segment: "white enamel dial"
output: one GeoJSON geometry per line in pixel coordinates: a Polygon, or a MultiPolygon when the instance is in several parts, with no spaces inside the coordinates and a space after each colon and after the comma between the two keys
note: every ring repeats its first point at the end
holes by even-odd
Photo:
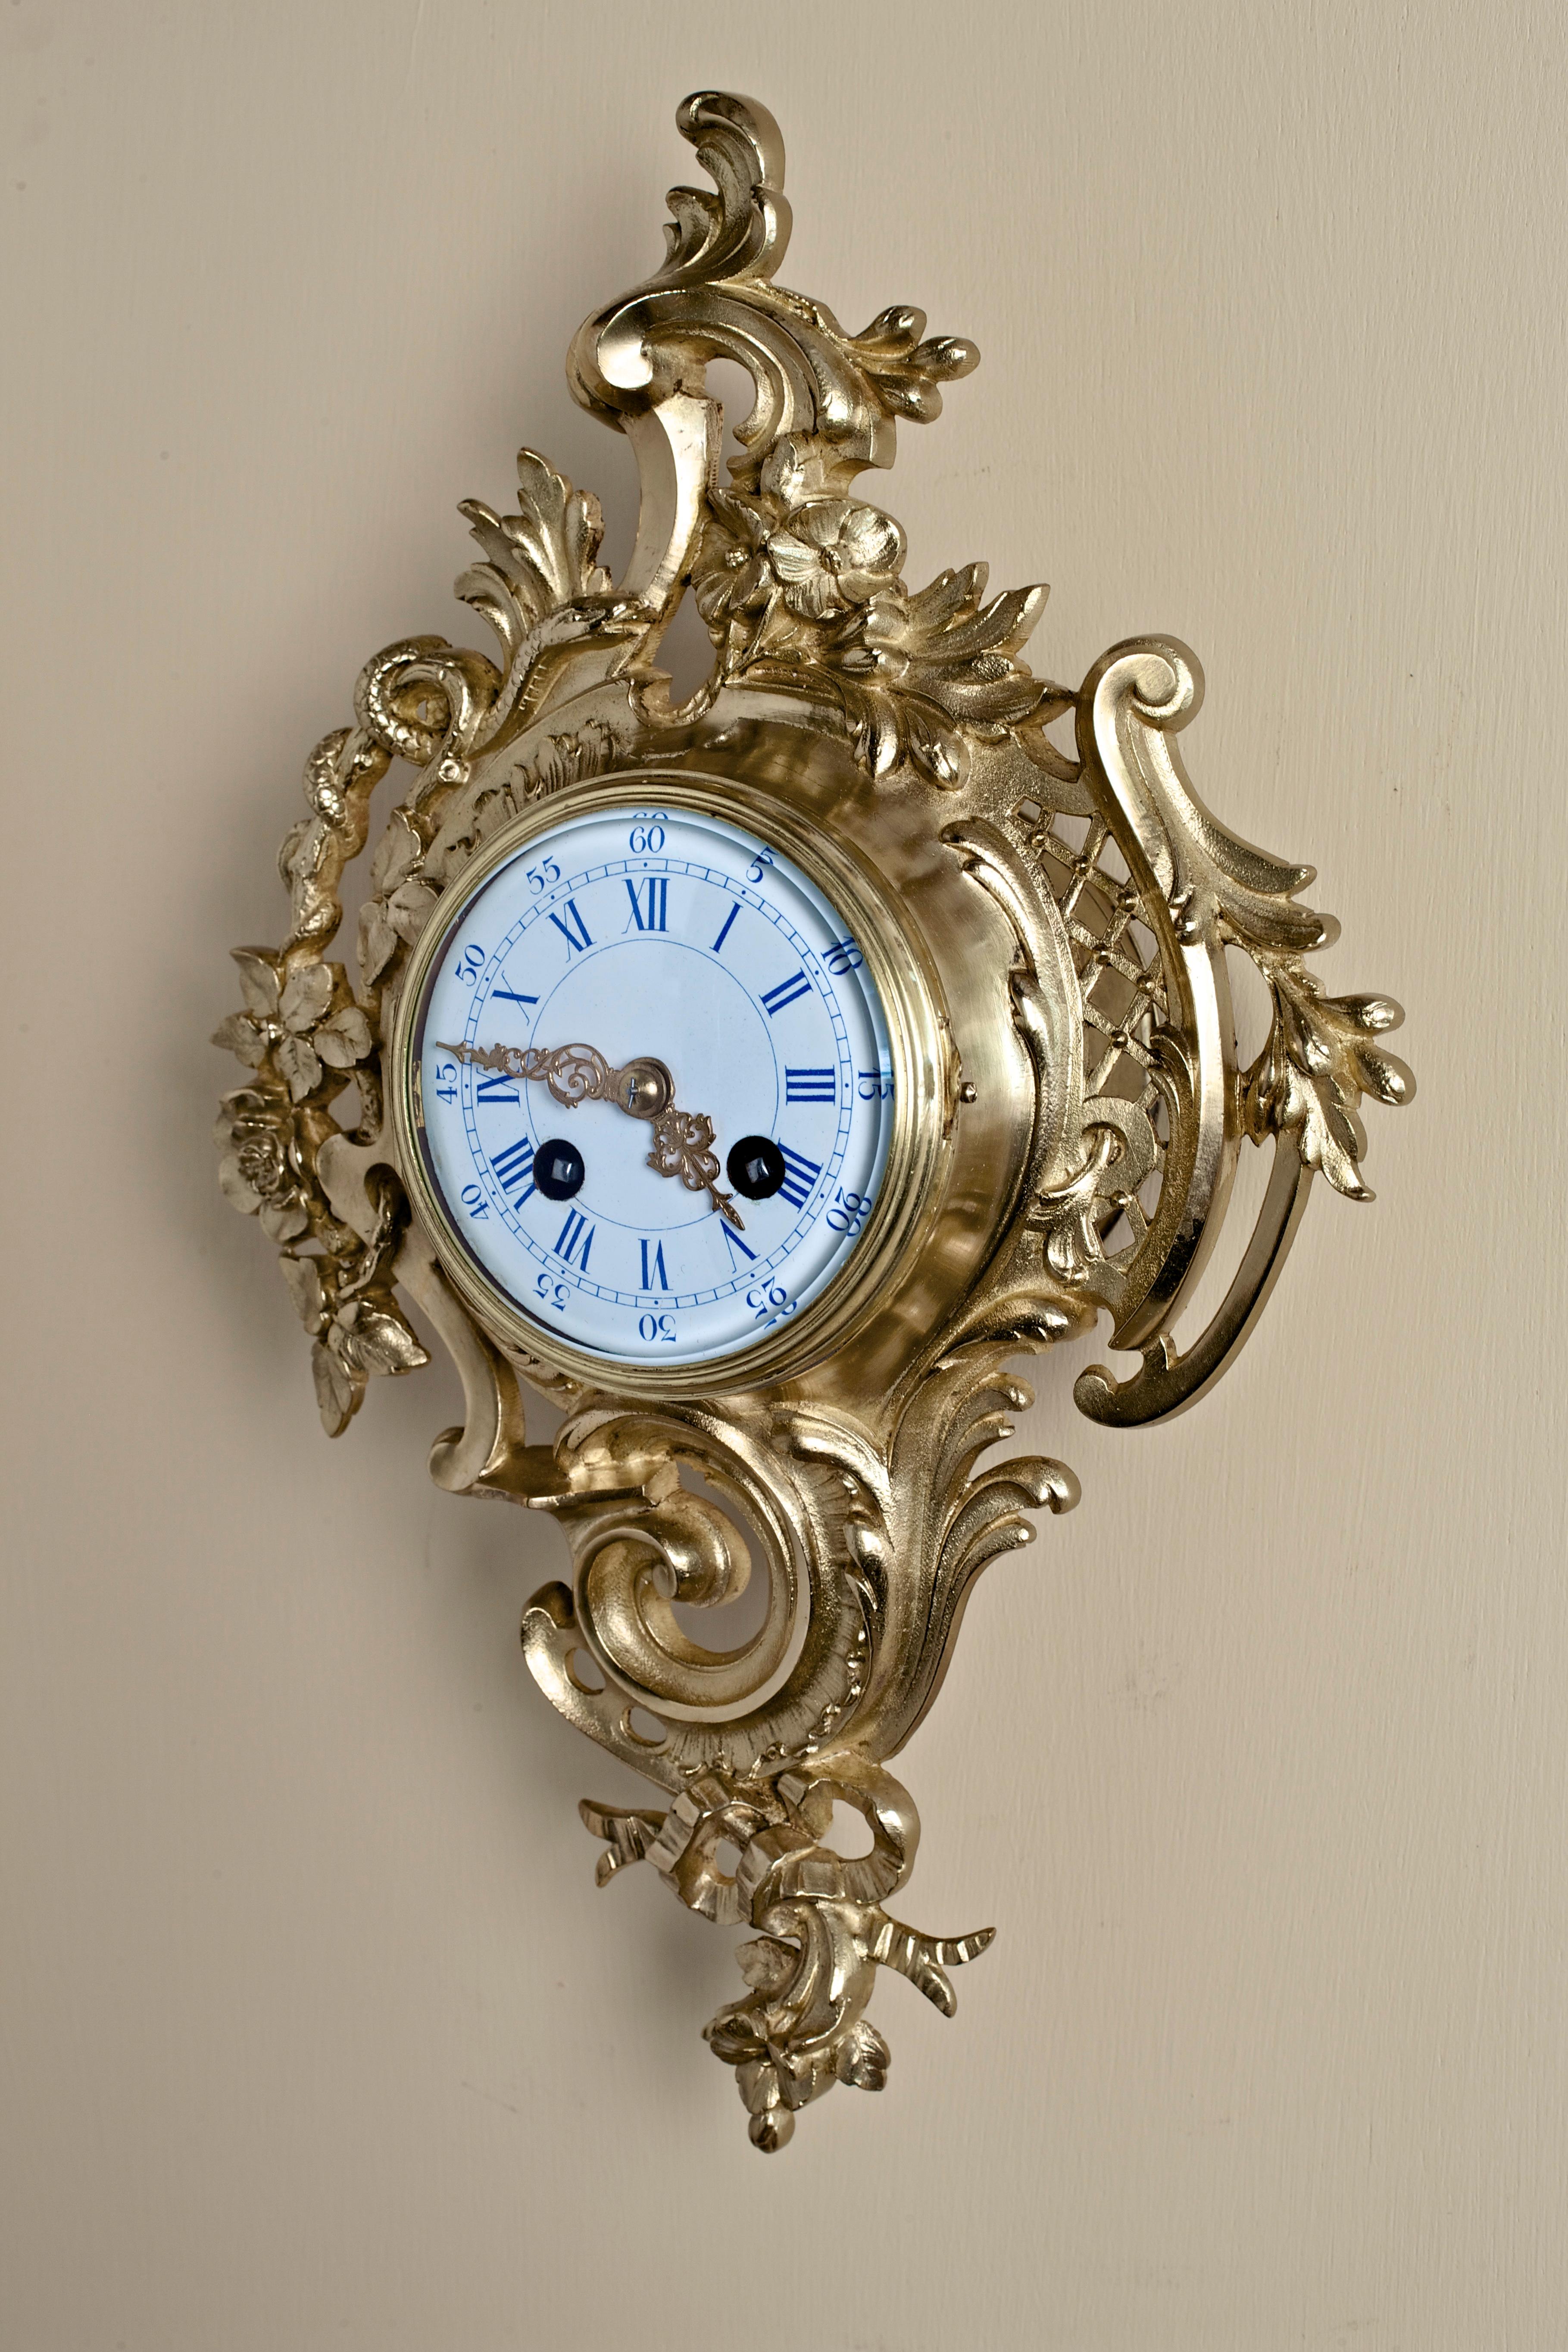
{"type": "Polygon", "coordinates": [[[574,1349],[629,1364],[683,1364],[727,1357],[781,1329],[834,1281],[870,1220],[885,1170],[893,1115],[893,1064],[885,1013],[848,920],[784,855],[736,824],[702,813],[630,803],[571,817],[531,839],[477,884],[438,942],[415,1030],[426,1170],[464,1251],[520,1311],[574,1349]],[[699,1150],[708,1127],[708,1186],[689,1150],[682,1176],[649,1164],[674,1132],[610,1097],[564,1103],[540,1070],[567,1046],[588,1047],[612,1073],[653,1062],[673,1100],[699,1150]]]}

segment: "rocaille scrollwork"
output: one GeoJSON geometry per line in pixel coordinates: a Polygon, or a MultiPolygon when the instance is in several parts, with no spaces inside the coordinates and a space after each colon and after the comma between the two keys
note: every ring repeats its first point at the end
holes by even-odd
{"type": "MultiPolygon", "coordinates": [[[[1177,751],[1203,691],[1197,661],[1173,639],[1116,646],[1075,692],[1036,677],[1021,658],[1047,593],[1034,585],[988,599],[980,563],[908,587],[902,530],[852,486],[892,459],[896,420],[930,421],[978,352],[898,307],[851,336],[823,306],[773,284],[789,229],[778,128],[755,102],[709,91],[678,116],[716,191],[673,190],[665,268],[584,324],[568,361],[575,397],[632,440],[643,483],[637,543],[619,585],[598,565],[599,507],[525,449],[515,513],[463,507],[482,557],[456,583],[498,639],[499,658],[414,636],[374,656],[357,682],[353,724],[326,736],[305,764],[306,813],[281,848],[290,927],[279,948],[236,950],[243,1003],[216,1034],[249,1072],[218,1121],[222,1188],[279,1249],[329,1435],[346,1430],[374,1374],[405,1373],[429,1360],[413,1316],[450,1349],[465,1383],[466,1423],[436,1444],[437,1483],[555,1515],[573,1573],[538,1592],[522,1620],[527,1664],[560,1713],[665,1791],[662,1811],[583,1804],[603,1884],[643,1860],[696,1912],[752,1932],[739,1956],[748,1991],[706,2028],[710,2047],[734,2070],[758,2147],[781,2147],[800,2108],[837,2084],[879,2090],[889,2052],[865,2013],[878,1966],[896,1968],[951,2015],[951,1969],[984,1949],[992,1930],[934,1938],[891,1916],[919,1843],[914,1803],[887,1769],[936,1696],[973,1580],[993,1557],[1031,1540],[1030,1512],[1073,1507],[1073,1474],[1043,1457],[977,1466],[1033,1399],[1010,1362],[1111,1315],[1114,1344],[1142,1358],[1130,1381],[1088,1370],[1074,1393],[1091,1418],[1132,1426],[1184,1409],[1235,1358],[1277,1276],[1315,1175],[1363,1200],[1361,1099],[1408,1100],[1411,1075],[1379,1042],[1401,1015],[1387,997],[1328,997],[1304,961],[1336,929],[1299,902],[1312,872],[1240,842],[1196,798],[1177,751]],[[1012,1193],[973,1279],[936,1328],[910,1328],[863,1387],[854,1357],[750,1391],[653,1402],[575,1378],[481,1328],[413,1217],[387,1126],[384,1066],[401,976],[446,887],[502,825],[573,786],[769,740],[841,746],[844,792],[965,880],[977,939],[1012,943],[972,982],[1026,1073],[1033,1103],[1012,1193]],[[1221,1307],[1188,1349],[1171,1336],[1221,1220],[1243,1141],[1274,1151],[1266,1202],[1221,1307]],[[352,966],[333,961],[345,867],[366,847],[373,793],[396,760],[406,773],[374,853],[352,966]],[[661,637],[689,591],[713,645],[708,677],[679,704],[656,660],[661,637]],[[1226,950],[1249,957],[1270,991],[1272,1031],[1252,1066],[1237,1068],[1226,950]],[[710,360],[739,361],[755,389],[727,488],[717,482],[721,417],[703,379],[710,360]],[[761,1620],[733,1649],[704,1648],[677,1612],[718,1606],[762,1580],[761,1620]],[[526,1442],[523,1381],[566,1409],[552,1445],[526,1442]],[[862,1815],[871,1852],[847,1860],[828,1841],[836,1801],[862,1815]]],[[[690,1165],[705,1184],[719,1175],[707,1119],[690,1165]]],[[[953,1063],[948,1126],[977,1090],[953,1063]]]]}

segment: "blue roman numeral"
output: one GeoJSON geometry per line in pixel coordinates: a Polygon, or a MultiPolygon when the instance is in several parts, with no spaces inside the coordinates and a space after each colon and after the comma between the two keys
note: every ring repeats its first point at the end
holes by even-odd
{"type": "Polygon", "coordinates": [[[726,1221],[721,1220],[724,1238],[731,1247],[733,1265],[737,1255],[749,1262],[754,1262],[756,1253],[744,1243],[726,1221]]]}
{"type": "Polygon", "coordinates": [[[668,877],[660,876],[651,876],[640,886],[628,877],[626,886],[631,904],[631,916],[624,929],[629,931],[634,921],[639,931],[645,930],[665,932],[667,926],[668,877]]]}
{"type": "Polygon", "coordinates": [[[594,943],[574,898],[566,900],[565,919],[561,913],[552,912],[550,919],[566,940],[568,955],[584,950],[594,943]]]}
{"type": "Polygon", "coordinates": [[[501,1184],[504,1192],[510,1192],[514,1186],[523,1187],[517,1194],[518,1205],[532,1196],[535,1189],[532,1178],[534,1148],[531,1139],[524,1137],[491,1159],[492,1169],[501,1184]]]}
{"type": "Polygon", "coordinates": [[[731,927],[735,921],[740,909],[738,904],[731,907],[719,934],[713,944],[711,951],[716,955],[721,950],[731,927]]]}
{"type": "Polygon", "coordinates": [[[641,1240],[642,1281],[639,1287],[645,1291],[668,1291],[668,1287],[661,1241],[654,1247],[650,1265],[650,1244],[647,1238],[641,1240]]]}
{"type": "Polygon", "coordinates": [[[820,1163],[814,1162],[782,1143],[780,1149],[786,1166],[785,1179],[780,1188],[781,1195],[796,1209],[803,1207],[821,1171],[820,1163]]]}
{"type": "Polygon", "coordinates": [[[491,991],[491,995],[526,1006],[535,1005],[539,1001],[537,995],[515,992],[506,989],[497,987],[491,991]]]}
{"type": "Polygon", "coordinates": [[[804,1068],[785,1067],[785,1101],[791,1103],[835,1102],[837,1071],[833,1068],[804,1068]]]}
{"type": "Polygon", "coordinates": [[[798,971],[763,994],[761,1001],[771,1018],[810,992],[810,983],[803,971],[798,971]]]}
{"type": "Polygon", "coordinates": [[[570,1211],[554,1247],[555,1253],[570,1266],[574,1260],[584,1274],[587,1271],[590,1249],[595,1228],[589,1224],[580,1212],[570,1211]]]}
{"type": "Polygon", "coordinates": [[[519,1104],[521,1099],[518,1090],[504,1076],[480,1078],[477,1081],[475,1091],[476,1103],[503,1103],[519,1104]]]}

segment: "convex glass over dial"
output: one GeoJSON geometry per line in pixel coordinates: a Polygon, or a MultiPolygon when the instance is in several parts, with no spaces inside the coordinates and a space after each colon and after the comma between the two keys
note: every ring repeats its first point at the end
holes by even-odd
{"type": "Polygon", "coordinates": [[[410,1039],[418,1074],[421,1152],[450,1235],[517,1309],[572,1348],[628,1364],[687,1363],[732,1355],[800,1315],[839,1274],[874,1214],[893,1127],[894,1067],[885,1012],[852,924],[797,864],[741,825],[705,812],[631,803],[585,811],[531,837],[478,880],[437,941],[410,1039]]]}

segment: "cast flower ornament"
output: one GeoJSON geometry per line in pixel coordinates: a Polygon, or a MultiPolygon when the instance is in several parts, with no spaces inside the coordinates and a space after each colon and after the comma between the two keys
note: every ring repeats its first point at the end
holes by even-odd
{"type": "Polygon", "coordinates": [[[359,1406],[369,1374],[395,1375],[422,1367],[429,1357],[402,1318],[386,1304],[363,1295],[379,1272],[379,1254],[373,1244],[357,1265],[341,1265],[309,1256],[284,1255],[281,1267],[300,1320],[314,1342],[311,1353],[312,1376],[322,1423],[329,1435],[340,1435],[359,1406]]]}
{"type": "Polygon", "coordinates": [[[231,1051],[250,1066],[258,1069],[271,1052],[296,1104],[321,1083],[324,1066],[345,1072],[369,1055],[372,1040],[366,1014],[350,1000],[332,1012],[334,996],[347,993],[342,968],[314,961],[297,965],[284,976],[277,960],[256,949],[231,950],[239,971],[246,1011],[227,1016],[214,1035],[213,1043],[231,1051]]]}
{"type": "Polygon", "coordinates": [[[226,1199],[243,1214],[257,1215],[268,1239],[281,1244],[304,1234],[310,1223],[290,1112],[286,1106],[256,1088],[243,1088],[226,1097],[214,1133],[220,1152],[219,1184],[226,1199]]]}
{"type": "Polygon", "coordinates": [[[311,1374],[326,1433],[341,1435],[361,1405],[370,1374],[398,1374],[427,1363],[428,1357],[392,1296],[393,1265],[405,1222],[400,1197],[383,1188],[366,1193],[363,1234],[334,1214],[323,1189],[317,1156],[324,1141],[346,1139],[329,1107],[353,1072],[360,1077],[362,1115],[375,1116],[379,1073],[371,1064],[374,1034],[365,1010],[350,997],[343,968],[299,952],[254,950],[235,950],[246,1009],[225,1019],[212,1040],[256,1071],[258,1083],[226,1097],[216,1129],[221,1190],[238,1212],[256,1215],[268,1238],[283,1246],[280,1265],[298,1313],[312,1340],[311,1374]]]}
{"type": "Polygon", "coordinates": [[[713,536],[694,586],[699,609],[711,627],[726,628],[736,616],[763,614],[761,626],[742,633],[747,656],[755,651],[770,612],[782,605],[789,614],[813,624],[839,618],[898,581],[907,547],[902,529],[894,520],[877,509],[841,496],[807,495],[813,467],[809,452],[792,436],[785,436],[759,470],[757,497],[715,491],[710,496],[724,528],[713,536]]]}
{"type": "Polygon", "coordinates": [[[407,812],[396,811],[371,862],[372,898],[362,907],[360,921],[360,960],[363,977],[367,986],[378,978],[400,946],[416,943],[439,893],[418,872],[425,846],[407,812]]]}
{"type": "Polygon", "coordinates": [[[821,499],[795,509],[784,528],[771,533],[764,543],[768,564],[782,584],[784,602],[794,613],[819,621],[842,614],[847,607],[866,604],[882,588],[897,579],[905,553],[901,527],[878,509],[841,499],[821,499]]]}
{"type": "Polygon", "coordinates": [[[708,568],[693,582],[697,607],[712,633],[721,637],[742,617],[765,610],[775,586],[767,561],[765,520],[755,509],[736,500],[729,541],[719,540],[708,553],[708,568]]]}
{"type": "Polygon", "coordinates": [[[877,778],[913,772],[951,790],[964,782],[972,740],[998,741],[1011,733],[1032,762],[1059,775],[1067,765],[1043,730],[1071,706],[1072,696],[1037,678],[1016,658],[1043,610],[1047,591],[1037,585],[985,600],[986,569],[981,563],[942,572],[923,590],[910,591],[901,576],[907,544],[900,525],[879,509],[823,488],[829,463],[822,448],[800,436],[784,436],[758,469],[755,491],[710,489],[710,518],[692,575],[694,598],[719,650],[716,670],[700,703],[728,682],[800,683],[809,671],[837,698],[857,760],[877,778]]]}

